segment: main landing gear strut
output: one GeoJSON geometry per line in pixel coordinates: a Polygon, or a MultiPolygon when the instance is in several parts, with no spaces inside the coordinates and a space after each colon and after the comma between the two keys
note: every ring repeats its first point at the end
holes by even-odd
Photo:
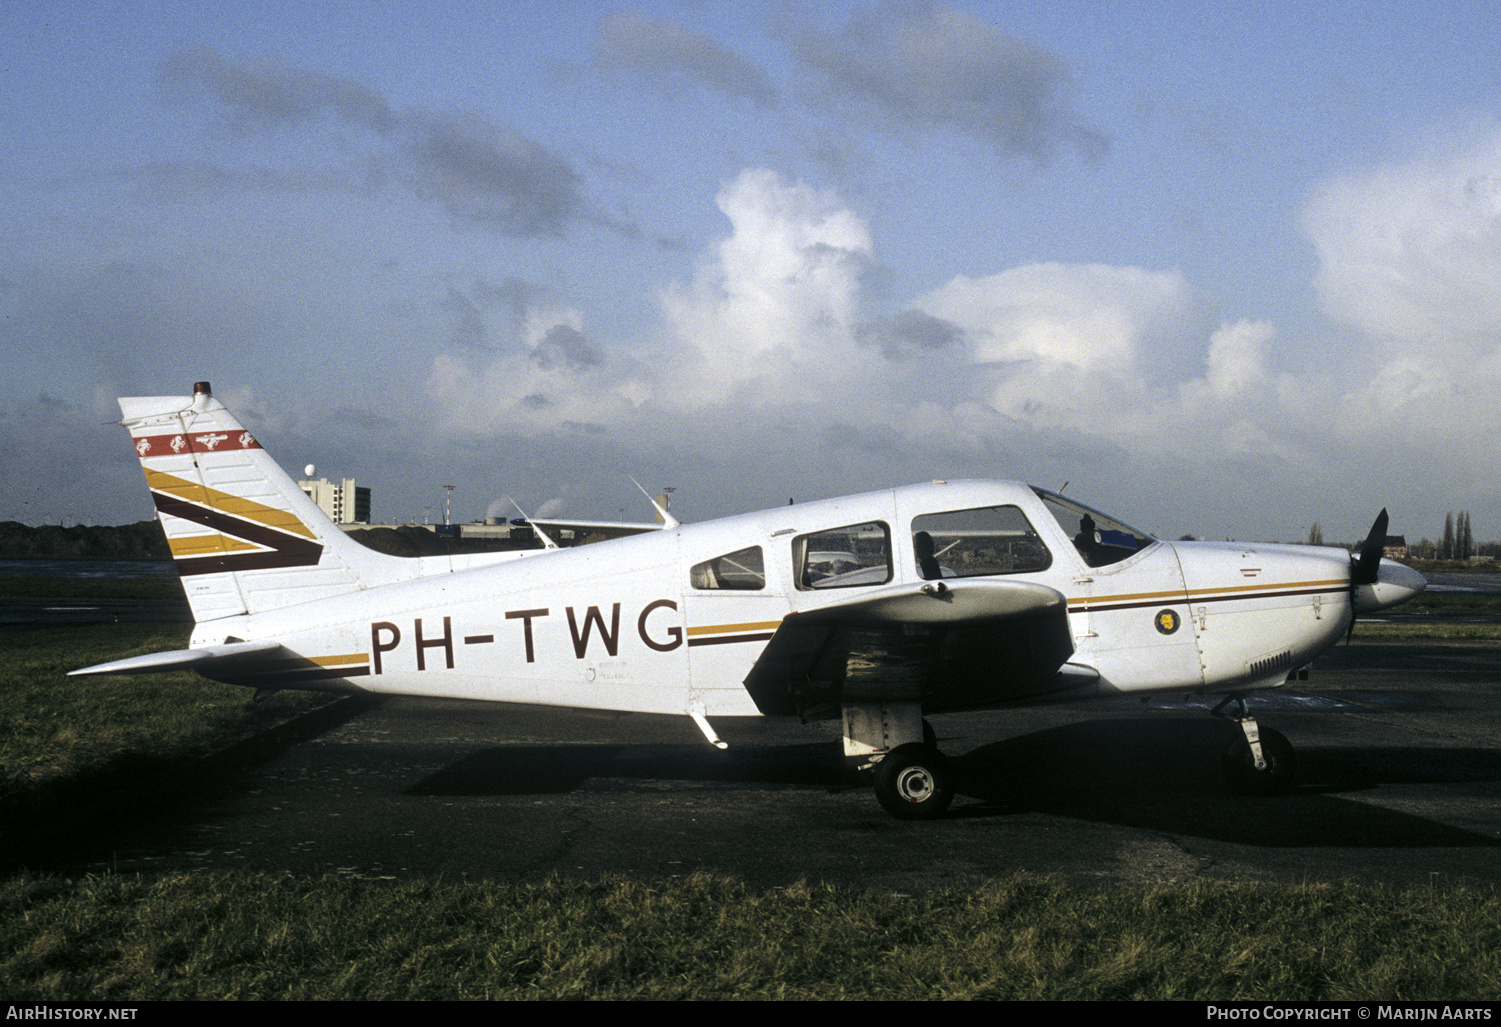
{"type": "Polygon", "coordinates": [[[896,818],[915,820],[936,818],[947,810],[955,795],[953,771],[947,758],[937,749],[935,731],[921,715],[921,706],[916,702],[849,704],[843,710],[844,752],[861,770],[873,769],[875,794],[883,809],[896,818]]]}
{"type": "Polygon", "coordinates": [[[1228,783],[1240,794],[1262,796],[1287,793],[1292,787],[1296,771],[1296,754],[1290,742],[1278,730],[1261,729],[1248,711],[1243,696],[1233,695],[1227,697],[1212,710],[1212,714],[1237,723],[1244,736],[1231,742],[1222,757],[1222,767],[1228,783]],[[1233,702],[1234,712],[1224,710],[1233,702]]]}

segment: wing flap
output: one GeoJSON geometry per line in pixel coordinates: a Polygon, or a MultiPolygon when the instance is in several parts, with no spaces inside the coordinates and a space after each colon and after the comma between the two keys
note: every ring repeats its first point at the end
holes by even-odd
{"type": "Polygon", "coordinates": [[[999,705],[1078,686],[1078,680],[1058,673],[1074,651],[1065,596],[1053,589],[1027,582],[985,580],[899,585],[785,617],[744,683],[763,714],[796,714],[808,719],[835,714],[844,702],[920,701],[928,712],[999,705]]]}
{"type": "Polygon", "coordinates": [[[281,648],[280,643],[273,640],[231,642],[210,646],[142,655],[91,666],[69,672],[68,676],[90,676],[150,673],[184,669],[211,663],[225,664],[281,648]]]}

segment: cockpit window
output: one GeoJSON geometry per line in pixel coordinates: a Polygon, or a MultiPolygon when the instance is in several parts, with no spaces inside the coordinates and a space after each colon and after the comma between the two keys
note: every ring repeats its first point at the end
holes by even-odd
{"type": "Polygon", "coordinates": [[[760,546],[753,546],[694,565],[690,571],[691,588],[703,590],[759,590],[764,588],[766,583],[762,550],[760,546]]]}
{"type": "Polygon", "coordinates": [[[1000,506],[920,515],[912,521],[914,556],[919,576],[925,579],[949,578],[1017,573],[1046,570],[1052,563],[1051,555],[1022,511],[1014,506],[1000,506]]]}
{"type": "Polygon", "coordinates": [[[890,528],[883,522],[869,522],[798,536],[793,540],[793,559],[798,589],[825,589],[879,584],[892,580],[890,528]]]}
{"type": "Polygon", "coordinates": [[[1058,522],[1087,564],[1092,567],[1106,566],[1126,559],[1152,544],[1156,539],[1101,512],[1042,489],[1033,487],[1035,491],[1058,522]]]}

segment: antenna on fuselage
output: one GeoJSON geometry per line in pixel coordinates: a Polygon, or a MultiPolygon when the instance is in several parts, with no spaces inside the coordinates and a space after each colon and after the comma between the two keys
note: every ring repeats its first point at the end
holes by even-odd
{"type": "Polygon", "coordinates": [[[680,527],[681,523],[640,484],[633,476],[627,475],[637,488],[647,497],[657,511],[663,522],[663,529],[668,530],[680,527]]]}
{"type": "Polygon", "coordinates": [[[1065,490],[1070,482],[1070,480],[1066,480],[1063,484],[1057,491],[1061,494],[1065,490]]]}
{"type": "Polygon", "coordinates": [[[559,548],[556,543],[551,540],[519,505],[513,498],[507,497],[539,539],[547,550],[555,550],[559,548]]]}

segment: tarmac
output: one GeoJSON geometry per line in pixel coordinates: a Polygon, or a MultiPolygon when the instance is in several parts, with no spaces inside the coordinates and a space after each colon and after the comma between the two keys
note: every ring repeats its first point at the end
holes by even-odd
{"type": "Polygon", "coordinates": [[[281,738],[210,762],[214,772],[159,780],[138,817],[129,801],[109,803],[118,816],[73,826],[66,843],[19,853],[19,863],[37,871],[155,873],[227,869],[379,879],[539,881],[553,875],[663,879],[705,872],[772,887],[804,880],[899,892],[958,887],[1021,871],[1092,886],[1213,880],[1382,882],[1396,885],[1501,884],[1501,643],[1357,641],[1322,657],[1310,681],[1251,701],[1261,725],[1283,731],[1298,749],[1298,782],[1291,795],[1253,799],[1232,793],[1220,772],[1220,754],[1239,729],[1207,714],[1214,700],[1178,697],[1013,709],[932,717],[941,745],[958,767],[961,794],[946,817],[932,822],[900,822],[882,813],[869,786],[850,784],[840,768],[837,721],[803,725],[791,719],[716,720],[728,751],[711,749],[687,717],[589,718],[565,710],[409,699],[346,700],[281,738]]]}

